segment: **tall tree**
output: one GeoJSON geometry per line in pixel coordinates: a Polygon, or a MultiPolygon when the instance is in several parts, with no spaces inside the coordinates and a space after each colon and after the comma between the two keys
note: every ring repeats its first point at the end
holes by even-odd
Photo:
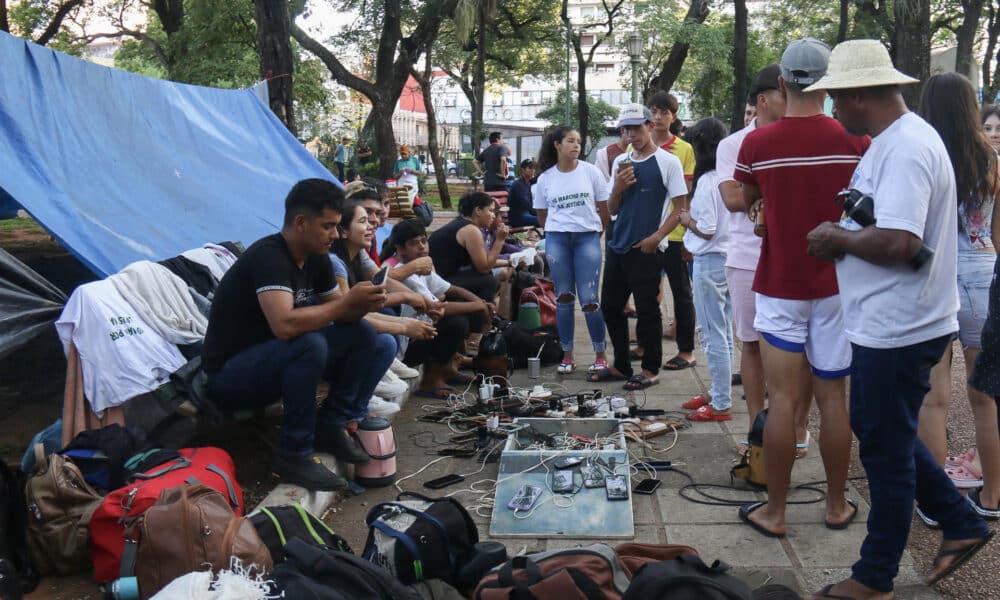
{"type": "Polygon", "coordinates": [[[304,48],[317,56],[328,68],[334,80],[364,95],[372,104],[366,127],[373,127],[380,168],[380,175],[387,178],[391,175],[396,156],[395,136],[392,127],[392,116],[397,102],[414,65],[437,33],[443,21],[454,14],[458,0],[430,0],[405,7],[416,12],[407,15],[406,23],[415,24],[404,33],[403,0],[384,0],[379,3],[364,3],[371,13],[362,16],[378,33],[373,68],[369,79],[355,74],[343,64],[335,53],[300,28],[292,20],[290,27],[292,35],[304,48]]]}
{"type": "Polygon", "coordinates": [[[272,110],[293,134],[297,134],[294,111],[293,76],[294,64],[290,38],[290,22],[288,0],[255,0],[255,5],[261,77],[267,82],[269,93],[269,103],[272,110]]]}
{"type": "Polygon", "coordinates": [[[847,35],[849,23],[849,9],[851,0],[840,0],[839,18],[838,25],[837,43],[843,42],[847,39],[847,35]]]}
{"type": "Polygon", "coordinates": [[[604,14],[597,17],[595,21],[584,24],[583,31],[574,29],[568,15],[568,0],[562,0],[560,16],[571,40],[577,66],[577,125],[580,131],[581,158],[589,151],[587,147],[588,136],[586,124],[590,122],[589,114],[590,110],[586,84],[586,74],[599,47],[610,42],[618,21],[623,14],[624,0],[604,0],[601,5],[604,14]],[[584,53],[581,39],[584,32],[591,37],[593,42],[588,51],[584,53]]]}
{"type": "MultiPolygon", "coordinates": [[[[893,4],[894,21],[891,51],[893,55],[895,66],[901,71],[922,81],[926,80],[930,75],[930,45],[931,37],[930,14],[930,0],[895,0],[893,4]]],[[[914,108],[919,100],[920,86],[903,86],[903,94],[908,106],[914,108]]]]}
{"type": "Polygon", "coordinates": [[[956,40],[956,71],[971,78],[972,67],[974,63],[974,54],[977,36],[985,2],[984,0],[962,0],[962,18],[961,23],[955,32],[956,40]]]}
{"type": "Polygon", "coordinates": [[[735,0],[734,38],[733,61],[734,84],[733,89],[733,110],[730,122],[730,131],[736,131],[742,127],[743,119],[743,110],[747,94],[746,84],[747,74],[748,13],[746,4],[746,0],[735,0]]]}
{"type": "MultiPolygon", "coordinates": [[[[667,57],[659,68],[659,72],[649,83],[648,89],[659,89],[665,91],[670,91],[679,75],[690,50],[690,41],[689,36],[684,36],[675,40],[667,57]]],[[[704,23],[710,12],[710,5],[709,0],[691,0],[683,22],[685,27],[682,31],[686,30],[704,23]]]]}
{"type": "Polygon", "coordinates": [[[446,179],[448,175],[446,165],[441,156],[438,135],[438,124],[436,112],[433,104],[432,89],[434,76],[433,69],[433,53],[431,49],[435,45],[432,39],[428,46],[428,50],[424,56],[424,64],[423,69],[411,68],[411,74],[420,86],[422,96],[427,115],[428,137],[428,149],[431,161],[434,166],[440,200],[443,208],[448,209],[452,208],[449,190],[446,179]]]}
{"type": "Polygon", "coordinates": [[[7,31],[26,38],[40,45],[48,45],[60,34],[64,20],[90,0],[74,0],[23,2],[15,4],[8,8],[8,0],[0,0],[0,30],[7,31]]]}
{"type": "Polygon", "coordinates": [[[1000,92],[1000,60],[996,61],[995,67],[993,66],[997,51],[998,43],[1000,36],[1000,10],[998,10],[998,3],[994,0],[988,0],[987,5],[987,25],[986,29],[987,43],[981,71],[983,80],[983,96],[984,102],[993,103],[1000,92]]]}

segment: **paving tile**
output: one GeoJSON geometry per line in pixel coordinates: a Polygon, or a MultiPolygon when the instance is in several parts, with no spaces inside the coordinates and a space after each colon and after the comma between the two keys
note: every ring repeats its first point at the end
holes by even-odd
{"type": "Polygon", "coordinates": [[[635,530],[635,537],[632,539],[584,539],[568,537],[551,537],[545,540],[546,550],[554,550],[589,546],[589,545],[600,542],[613,546],[623,542],[630,541],[642,543],[651,543],[660,544],[664,543],[662,528],[650,525],[636,525],[635,530]]]}
{"type": "Polygon", "coordinates": [[[708,562],[720,559],[734,566],[767,567],[791,567],[792,564],[778,540],[764,537],[744,525],[723,525],[698,524],[694,525],[665,525],[667,543],[676,544],[687,544],[697,548],[701,556],[708,562]]]}
{"type": "Polygon", "coordinates": [[[679,488],[667,487],[662,487],[656,492],[661,521],[666,524],[725,524],[740,525],[737,507],[715,506],[693,502],[680,496],[679,488]]]}
{"type": "Polygon", "coordinates": [[[799,562],[805,567],[823,567],[848,568],[857,560],[861,544],[866,534],[866,526],[861,523],[852,524],[846,530],[838,531],[829,530],[822,524],[803,524],[789,524],[787,540],[799,562]]]}

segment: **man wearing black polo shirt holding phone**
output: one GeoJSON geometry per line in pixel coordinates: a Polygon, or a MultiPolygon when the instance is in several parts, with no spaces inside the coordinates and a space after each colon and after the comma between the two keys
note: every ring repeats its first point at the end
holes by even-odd
{"type": "Polygon", "coordinates": [[[228,411],[263,405],[281,397],[284,402],[284,420],[274,470],[283,480],[314,490],[344,490],[348,483],[313,457],[314,450],[329,452],[344,460],[361,464],[369,459],[343,428],[333,426],[332,406],[352,400],[358,389],[359,377],[376,334],[372,326],[361,320],[367,312],[380,310],[386,299],[385,287],[359,283],[336,300],[333,296],[336,286],[328,253],[332,242],[338,238],[344,198],[341,188],[323,179],[309,179],[298,182],[286,196],[284,224],[280,232],[263,238],[252,244],[227,272],[217,288],[212,305],[203,356],[209,394],[221,410],[228,411]],[[331,382],[331,393],[317,410],[316,391],[321,378],[331,382]]]}

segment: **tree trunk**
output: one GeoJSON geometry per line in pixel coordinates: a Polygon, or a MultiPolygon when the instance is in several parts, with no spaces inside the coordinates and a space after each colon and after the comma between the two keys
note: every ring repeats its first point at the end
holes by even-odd
{"type": "Polygon", "coordinates": [[[477,10],[477,18],[478,40],[472,83],[473,97],[471,111],[471,145],[474,155],[478,154],[481,143],[485,137],[484,126],[485,71],[487,31],[487,2],[481,1],[477,10]]]}
{"type": "Polygon", "coordinates": [[[998,13],[996,4],[991,0],[987,4],[987,44],[982,66],[983,88],[983,103],[993,103],[1000,88],[1000,61],[997,62],[996,72],[991,67],[995,58],[1000,34],[1000,17],[998,13]]]}
{"type": "Polygon", "coordinates": [[[847,36],[849,21],[849,10],[850,0],[840,0],[839,23],[837,39],[837,43],[845,41],[847,36]]]}
{"type": "MultiPolygon", "coordinates": [[[[690,45],[687,41],[677,41],[672,45],[669,55],[662,65],[659,72],[649,83],[648,87],[644,85],[644,96],[651,90],[657,89],[669,92],[680,73],[689,51],[690,45]]],[[[708,0],[691,0],[684,22],[689,23],[703,24],[710,12],[710,8],[708,0]]]]}
{"type": "Polygon", "coordinates": [[[261,78],[267,81],[269,94],[269,103],[272,110],[293,135],[297,135],[294,113],[293,76],[294,65],[290,41],[290,20],[288,8],[288,0],[255,0],[261,78]]]}
{"type": "Polygon", "coordinates": [[[0,30],[7,32],[11,31],[10,30],[8,15],[7,0],[0,0],[0,30]]]}
{"type": "Polygon", "coordinates": [[[735,0],[734,43],[733,63],[734,73],[733,111],[730,126],[730,131],[737,131],[743,127],[743,117],[747,94],[747,55],[748,33],[747,25],[748,19],[746,0],[735,0]]]}
{"type": "MultiPolygon", "coordinates": [[[[573,35],[573,41],[577,57],[578,67],[577,73],[578,112],[577,116],[578,122],[577,128],[580,135],[580,158],[585,159],[588,152],[587,141],[588,143],[589,117],[589,99],[587,94],[586,81],[586,73],[588,69],[587,62],[583,55],[580,45],[579,36],[573,35]]],[[[567,95],[567,102],[571,101],[567,95]]]]}
{"type": "MultiPolygon", "coordinates": [[[[83,3],[83,0],[66,0],[59,5],[55,13],[44,31],[34,42],[40,45],[46,45],[57,35],[66,16],[75,8],[83,3]]],[[[2,19],[5,24],[7,20],[5,4],[0,10],[3,12],[2,19]]],[[[4,28],[5,32],[10,29],[4,28]]]]}
{"type": "Polygon", "coordinates": [[[394,168],[397,155],[397,151],[392,122],[392,118],[395,108],[395,101],[373,101],[372,108],[369,118],[369,125],[373,127],[375,135],[376,149],[379,160],[379,176],[383,179],[390,179],[394,174],[394,168]]]}
{"type": "MultiPolygon", "coordinates": [[[[433,105],[432,92],[433,73],[432,64],[432,54],[429,50],[425,55],[425,64],[423,72],[418,72],[415,68],[410,72],[420,85],[427,115],[428,135],[428,151],[435,170],[439,196],[443,209],[452,209],[449,191],[446,179],[448,175],[446,161],[442,160],[437,132],[437,125],[436,112],[433,105]]],[[[433,40],[429,47],[433,46],[433,40]]]]}
{"type": "MultiPolygon", "coordinates": [[[[904,73],[925,82],[930,76],[930,0],[897,0],[893,7],[895,19],[892,53],[896,68],[904,73]]],[[[901,86],[905,102],[911,109],[915,109],[919,101],[920,85],[901,86]]]]}
{"type": "Polygon", "coordinates": [[[975,43],[984,4],[984,0],[963,0],[963,14],[962,21],[956,33],[957,48],[956,53],[956,71],[972,79],[972,67],[974,59],[975,43]]]}

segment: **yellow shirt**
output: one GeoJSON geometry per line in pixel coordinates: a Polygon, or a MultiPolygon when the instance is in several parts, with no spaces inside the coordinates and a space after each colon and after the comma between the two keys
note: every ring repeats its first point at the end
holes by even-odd
{"type": "MultiPolygon", "coordinates": [[[[685,179],[688,183],[693,179],[695,168],[695,158],[692,146],[687,142],[677,136],[672,136],[671,140],[661,146],[661,148],[671,153],[681,161],[685,179]]],[[[671,242],[682,242],[686,229],[683,225],[679,225],[667,235],[667,239],[671,242]]],[[[674,209],[672,203],[668,214],[674,209]]]]}

